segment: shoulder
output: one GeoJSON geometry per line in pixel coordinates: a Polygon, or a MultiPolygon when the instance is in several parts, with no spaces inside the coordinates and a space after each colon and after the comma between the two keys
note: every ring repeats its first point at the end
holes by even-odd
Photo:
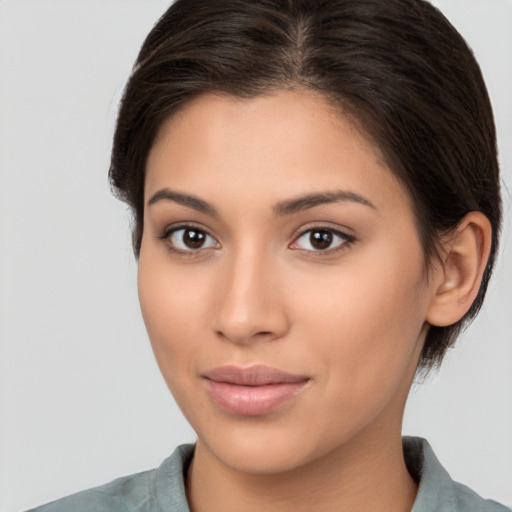
{"type": "Polygon", "coordinates": [[[454,482],[454,504],[455,510],[465,511],[472,512],[470,511],[481,512],[511,512],[511,509],[495,501],[483,498],[469,488],[459,483],[454,482]]]}
{"type": "Polygon", "coordinates": [[[428,442],[424,439],[412,437],[403,437],[404,455],[409,471],[419,484],[418,493],[413,507],[412,512],[512,512],[508,508],[492,500],[486,500],[467,487],[454,481],[438,460],[428,442]]]}
{"type": "Polygon", "coordinates": [[[181,445],[158,468],[117,479],[107,484],[80,492],[36,508],[27,512],[136,512],[158,512],[166,510],[172,510],[176,512],[189,512],[185,494],[184,473],[192,457],[194,445],[181,445]]]}
{"type": "Polygon", "coordinates": [[[83,491],[66,497],[42,506],[38,507],[29,512],[34,512],[95,511],[99,512],[108,511],[131,511],[135,510],[142,511],[147,510],[143,502],[148,501],[147,497],[150,493],[157,469],[117,479],[105,485],[83,491]]]}

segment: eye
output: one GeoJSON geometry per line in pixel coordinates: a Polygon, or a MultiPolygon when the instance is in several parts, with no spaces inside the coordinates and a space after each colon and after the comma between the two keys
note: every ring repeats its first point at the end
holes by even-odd
{"type": "Polygon", "coordinates": [[[303,232],[292,244],[290,248],[295,249],[299,249],[317,252],[334,252],[348,245],[354,241],[354,237],[345,234],[339,231],[329,228],[314,228],[303,232]]]}
{"type": "Polygon", "coordinates": [[[213,237],[203,230],[193,226],[183,226],[167,230],[160,238],[166,241],[170,247],[170,248],[179,252],[193,252],[202,249],[219,247],[218,242],[213,237]]]}

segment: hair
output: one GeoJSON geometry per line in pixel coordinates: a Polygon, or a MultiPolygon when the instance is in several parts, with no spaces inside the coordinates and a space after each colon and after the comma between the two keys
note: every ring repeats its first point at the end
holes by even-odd
{"type": "Polygon", "coordinates": [[[144,41],[121,101],[114,138],[109,176],[115,194],[130,206],[133,216],[133,249],[138,258],[143,231],[145,166],[149,151],[163,122],[198,95],[210,92],[250,98],[282,89],[304,89],[318,92],[343,113],[354,119],[380,151],[390,169],[410,194],[427,267],[436,255],[439,239],[456,227],[469,211],[481,211],[492,224],[492,247],[478,295],[467,313],[458,323],[445,327],[429,326],[418,368],[427,371],[437,366],[462,329],[477,313],[482,305],[496,256],[501,217],[501,204],[495,128],[490,102],[480,68],[466,42],[439,10],[422,0],[177,0],[161,17],[144,41]]]}

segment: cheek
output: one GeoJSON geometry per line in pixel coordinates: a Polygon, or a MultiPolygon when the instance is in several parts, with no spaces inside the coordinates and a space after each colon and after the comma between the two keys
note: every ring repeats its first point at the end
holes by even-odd
{"type": "Polygon", "coordinates": [[[190,371],[196,347],[200,342],[203,327],[204,313],[201,309],[206,304],[204,300],[200,300],[201,294],[204,294],[204,286],[200,286],[196,279],[185,276],[186,272],[170,268],[169,262],[166,258],[148,257],[141,251],[138,270],[138,281],[139,299],[144,320],[155,356],[163,375],[169,386],[174,388],[173,381],[179,379],[181,374],[190,371]]]}
{"type": "Polygon", "coordinates": [[[295,310],[300,313],[304,335],[300,338],[316,340],[313,349],[322,362],[322,374],[327,375],[334,394],[342,389],[350,389],[355,401],[366,397],[369,393],[385,395],[395,387],[414,360],[422,341],[422,332],[425,323],[427,290],[423,277],[423,262],[421,253],[417,250],[401,251],[379,247],[375,253],[361,254],[347,265],[316,279],[302,279],[303,293],[296,295],[295,310]]]}

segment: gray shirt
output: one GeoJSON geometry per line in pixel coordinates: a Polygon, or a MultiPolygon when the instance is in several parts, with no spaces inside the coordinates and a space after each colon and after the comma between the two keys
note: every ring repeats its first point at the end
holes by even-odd
{"type": "MultiPolygon", "coordinates": [[[[190,512],[185,493],[184,475],[192,458],[194,445],[181,445],[162,464],[159,468],[118,479],[108,484],[78,493],[37,508],[30,512],[190,512]]],[[[406,463],[410,473],[419,484],[419,488],[412,512],[510,512],[510,510],[497,502],[483,499],[467,487],[453,481],[438,460],[426,440],[413,437],[403,437],[403,444],[406,463]]]]}

